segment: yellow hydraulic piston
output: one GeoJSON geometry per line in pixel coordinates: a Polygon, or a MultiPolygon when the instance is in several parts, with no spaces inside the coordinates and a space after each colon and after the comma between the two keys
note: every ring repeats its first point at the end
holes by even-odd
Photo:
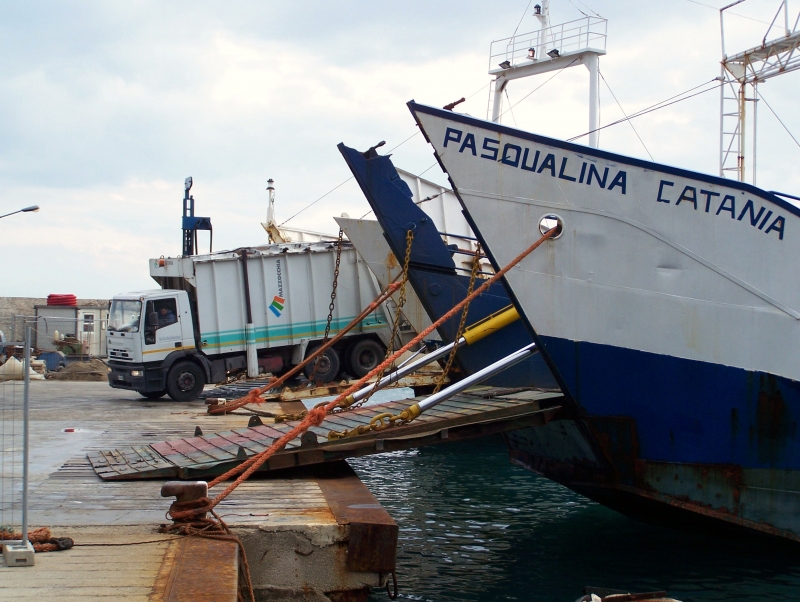
{"type": "Polygon", "coordinates": [[[345,398],[341,405],[347,407],[363,399],[374,392],[383,388],[395,382],[401,378],[415,371],[421,367],[446,356],[453,348],[472,344],[501,329],[519,319],[519,314],[514,306],[510,305],[480,320],[466,329],[458,341],[439,348],[416,361],[402,366],[377,382],[367,386],[345,398]]]}
{"type": "Polygon", "coordinates": [[[467,345],[469,345],[488,336],[514,322],[520,318],[517,308],[509,306],[492,314],[472,325],[465,330],[462,336],[467,345]]]}

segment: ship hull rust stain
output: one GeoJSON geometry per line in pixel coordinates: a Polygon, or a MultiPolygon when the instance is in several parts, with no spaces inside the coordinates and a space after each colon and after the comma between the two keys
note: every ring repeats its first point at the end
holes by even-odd
{"type": "MultiPolygon", "coordinates": [[[[585,452],[591,447],[573,442],[572,453],[566,453],[563,439],[556,444],[554,430],[576,434],[582,431],[576,427],[565,429],[558,424],[578,421],[554,420],[544,426],[505,433],[504,437],[508,445],[511,462],[564,485],[575,491],[624,514],[645,522],[690,529],[700,527],[708,531],[733,532],[740,536],[744,530],[799,542],[795,523],[800,507],[800,485],[796,472],[746,468],[736,464],[682,463],[642,459],[636,434],[636,423],[629,417],[589,417],[584,420],[600,450],[598,457],[585,452]],[[785,522],[776,525],[766,518],[776,506],[784,508],[785,522]],[[545,432],[545,436],[531,437],[530,431],[545,432]]],[[[759,394],[762,424],[771,420],[769,436],[760,438],[761,454],[774,451],[774,441],[789,429],[784,423],[779,402],[768,398],[769,409],[764,410],[766,394],[759,394]],[[774,431],[776,417],[781,428],[774,431]]]]}

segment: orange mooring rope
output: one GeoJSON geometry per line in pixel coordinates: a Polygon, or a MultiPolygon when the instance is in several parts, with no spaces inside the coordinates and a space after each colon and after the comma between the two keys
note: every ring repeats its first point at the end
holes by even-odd
{"type": "Polygon", "coordinates": [[[436,328],[454,316],[462,307],[487,290],[491,285],[502,277],[557,231],[555,228],[550,230],[502,269],[496,273],[468,296],[379,365],[332,401],[309,411],[306,417],[291,430],[278,439],[268,448],[214,479],[208,484],[211,488],[238,474],[236,480],[225,488],[222,492],[212,499],[204,498],[194,508],[184,509],[174,503],[167,515],[177,522],[191,521],[204,516],[235,490],[238,486],[255,472],[273,455],[285,447],[288,443],[308,430],[311,426],[320,426],[324,421],[328,413],[349,395],[357,391],[375,375],[393,362],[403,353],[429,334],[436,328]]]}
{"type": "Polygon", "coordinates": [[[280,386],[298,373],[311,362],[336,343],[348,332],[362,321],[368,315],[374,311],[392,295],[403,283],[395,282],[388,285],[385,290],[343,329],[339,331],[336,335],[318,348],[304,360],[279,378],[270,381],[266,386],[253,389],[246,395],[223,405],[208,406],[207,414],[216,415],[223,414],[233,411],[246,405],[262,403],[261,394],[280,386]]]}
{"type": "MultiPolygon", "coordinates": [[[[71,538],[53,538],[50,529],[45,526],[40,528],[28,531],[28,541],[30,541],[36,553],[50,552],[70,549],[75,544],[71,538]]],[[[0,541],[5,540],[22,540],[22,533],[17,533],[4,529],[0,528],[0,541]]]]}

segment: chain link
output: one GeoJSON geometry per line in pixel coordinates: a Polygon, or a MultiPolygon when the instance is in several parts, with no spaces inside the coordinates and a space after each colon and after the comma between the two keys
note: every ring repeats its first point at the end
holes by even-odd
{"type": "MultiPolygon", "coordinates": [[[[327,317],[326,327],[321,345],[323,345],[328,341],[337,293],[338,279],[340,271],[340,264],[343,242],[343,229],[340,228],[338,236],[336,260],[332,287],[332,291],[330,296],[329,313],[327,317]]],[[[314,361],[312,371],[308,378],[309,382],[313,382],[317,372],[319,364],[323,358],[321,357],[314,361]]]]}
{"type": "MultiPolygon", "coordinates": [[[[392,355],[394,346],[394,342],[397,336],[400,319],[400,312],[406,301],[406,285],[408,278],[408,267],[410,262],[411,248],[413,241],[413,230],[409,230],[406,236],[406,241],[407,245],[403,268],[403,277],[399,292],[399,302],[397,306],[397,314],[394,322],[391,341],[390,340],[385,359],[392,355]]],[[[337,413],[342,411],[360,406],[368,400],[371,396],[371,394],[365,398],[354,403],[345,399],[335,408],[328,413],[337,413]]],[[[275,417],[276,423],[303,419],[308,413],[304,411],[296,414],[280,414],[275,417]]],[[[328,318],[328,324],[325,335],[327,339],[331,318],[336,289],[336,282],[339,270],[339,256],[337,255],[336,269],[335,271],[333,291],[331,297],[331,313],[328,318]]],[[[384,369],[377,377],[376,382],[383,378],[384,369]]],[[[315,368],[311,375],[315,374],[317,362],[315,362],[315,368]]],[[[340,228],[340,242],[341,244],[342,231],[340,228]]]]}
{"type": "MultiPolygon", "coordinates": [[[[328,435],[328,439],[332,440],[362,435],[373,431],[377,431],[410,423],[419,415],[416,404],[396,415],[389,413],[380,413],[373,417],[368,425],[361,425],[351,430],[337,431],[331,430],[328,435]]],[[[473,262],[470,279],[466,295],[467,298],[472,294],[480,267],[480,245],[478,243],[473,262]]],[[[436,385],[433,393],[439,392],[452,366],[455,356],[456,347],[454,347],[449,356],[444,370],[436,385]]],[[[463,309],[454,341],[458,341],[462,336],[465,326],[467,314],[471,303],[467,302],[463,309]]],[[[407,248],[406,260],[403,272],[407,274],[409,252],[407,248]]],[[[351,408],[364,403],[365,399],[355,404],[351,404],[351,408]]],[[[378,375],[378,381],[383,375],[383,371],[378,375]]],[[[391,350],[387,354],[387,360],[391,355],[391,350]]],[[[410,247],[410,239],[408,243],[410,247]]]]}
{"type": "MultiPolygon", "coordinates": [[[[399,295],[391,337],[384,360],[392,356],[395,343],[398,336],[400,321],[401,323],[401,313],[406,301],[406,287],[408,280],[408,274],[412,245],[414,237],[414,229],[409,229],[406,234],[406,249],[403,266],[401,286],[398,295],[399,295]]],[[[374,388],[366,397],[354,403],[347,403],[345,399],[335,412],[339,412],[361,406],[369,400],[376,390],[374,388]]],[[[376,382],[379,382],[385,374],[386,368],[383,368],[376,376],[376,382]]]]}
{"type": "MultiPolygon", "coordinates": [[[[472,294],[479,269],[480,263],[480,243],[477,243],[468,289],[466,295],[468,297],[472,294]]],[[[434,389],[433,394],[438,393],[443,385],[455,359],[457,347],[454,346],[449,355],[444,369],[434,389]]],[[[469,301],[464,307],[461,315],[459,324],[453,341],[456,342],[461,338],[465,327],[466,319],[470,305],[469,301]]]]}
{"type": "MultiPolygon", "coordinates": [[[[369,425],[361,425],[352,430],[337,431],[331,430],[328,435],[328,439],[332,440],[364,434],[372,430],[378,430],[409,422],[416,416],[406,410],[397,416],[387,413],[380,414],[373,418],[369,425]]],[[[408,275],[412,245],[414,237],[414,229],[409,229],[406,235],[406,251],[403,264],[403,278],[399,293],[399,297],[392,335],[385,358],[387,361],[393,354],[393,350],[398,331],[398,327],[401,319],[400,314],[406,300],[406,285],[408,281],[408,275]]],[[[366,403],[374,393],[374,388],[366,397],[354,403],[351,396],[343,401],[332,411],[336,413],[356,408],[366,403]]],[[[386,368],[385,366],[376,376],[376,383],[383,378],[386,368]]]]}

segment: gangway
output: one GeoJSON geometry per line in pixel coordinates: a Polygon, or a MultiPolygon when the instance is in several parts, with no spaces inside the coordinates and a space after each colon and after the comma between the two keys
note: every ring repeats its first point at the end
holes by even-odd
{"type": "MultiPolygon", "coordinates": [[[[423,397],[377,404],[330,415],[320,427],[313,427],[299,439],[292,441],[280,452],[271,457],[260,471],[265,471],[337,461],[348,458],[383,453],[483,436],[547,424],[560,409],[563,401],[563,393],[529,388],[513,389],[481,386],[468,389],[425,412],[409,423],[351,437],[328,439],[331,430],[343,431],[369,425],[374,417],[382,413],[397,414],[423,401],[423,397]]],[[[195,479],[221,474],[267,448],[296,425],[297,421],[248,427],[212,434],[189,437],[145,445],[90,452],[88,457],[96,473],[104,480],[158,479],[163,478],[195,479]]]]}

